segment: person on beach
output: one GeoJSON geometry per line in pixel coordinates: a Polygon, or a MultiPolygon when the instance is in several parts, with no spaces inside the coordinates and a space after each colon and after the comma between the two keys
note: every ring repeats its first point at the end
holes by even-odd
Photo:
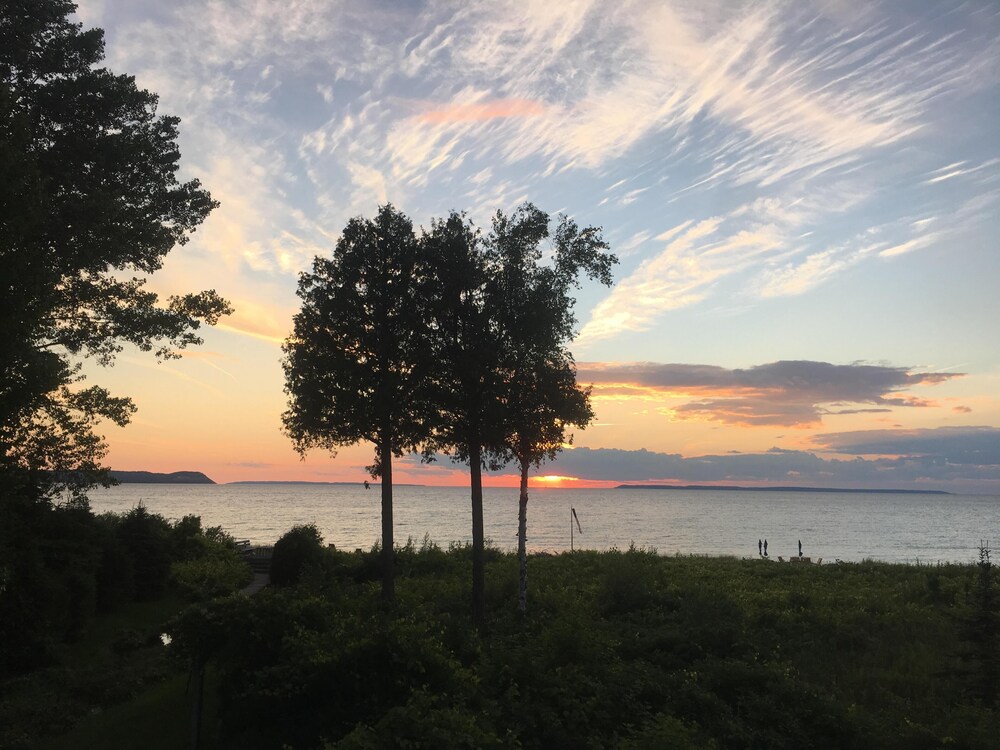
{"type": "Polygon", "coordinates": [[[798,540],[798,555],[801,559],[803,555],[802,550],[802,545],[801,540],[798,540]]]}
{"type": "Polygon", "coordinates": [[[764,539],[763,542],[763,556],[766,557],[768,556],[768,543],[766,539],[764,539]]]}
{"type": "Polygon", "coordinates": [[[762,547],[762,543],[760,539],[758,541],[758,548],[759,556],[763,557],[762,547]]]}

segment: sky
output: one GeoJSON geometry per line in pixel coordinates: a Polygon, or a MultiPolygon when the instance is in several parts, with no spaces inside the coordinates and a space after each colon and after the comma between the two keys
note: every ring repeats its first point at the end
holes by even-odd
{"type": "MultiPolygon", "coordinates": [[[[578,336],[571,345],[581,384],[592,385],[596,420],[534,478],[535,485],[582,487],[634,482],[899,488],[1000,494],[1000,128],[1000,6],[993,2],[750,2],[699,0],[368,2],[317,0],[81,0],[78,19],[106,30],[107,66],[160,95],[160,113],[181,116],[182,178],[199,178],[221,205],[149,282],[162,295],[215,288],[237,311],[204,335],[204,345],[167,364],[128,350],[110,370],[87,365],[91,379],[135,400],[140,410],[128,428],[105,427],[113,469],[204,472],[217,481],[254,480],[362,481],[373,454],[370,444],[298,457],[280,426],[286,403],[280,347],[298,307],[297,275],[332,249],[345,222],[390,201],[420,226],[457,209],[484,227],[492,214],[529,200],[554,217],[563,212],[581,224],[599,226],[620,259],[612,289],[585,283],[577,295],[578,336]]],[[[396,482],[464,484],[466,469],[445,459],[426,466],[406,457],[394,469],[396,482]]],[[[487,479],[498,486],[516,483],[513,467],[487,479]]]]}

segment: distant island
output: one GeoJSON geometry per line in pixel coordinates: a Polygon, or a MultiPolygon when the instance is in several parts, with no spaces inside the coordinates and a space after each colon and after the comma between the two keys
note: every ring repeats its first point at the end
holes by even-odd
{"type": "Polygon", "coordinates": [[[112,470],[109,474],[121,484],[135,483],[142,484],[216,484],[213,480],[201,472],[191,471],[181,471],[169,473],[157,473],[145,471],[124,471],[112,470]]]}
{"type": "Polygon", "coordinates": [[[954,493],[938,490],[896,489],[869,489],[783,486],[765,487],[756,486],[700,485],[623,484],[615,487],[615,489],[690,490],[736,491],[759,492],[798,492],[831,493],[886,494],[950,495],[954,493]]]}

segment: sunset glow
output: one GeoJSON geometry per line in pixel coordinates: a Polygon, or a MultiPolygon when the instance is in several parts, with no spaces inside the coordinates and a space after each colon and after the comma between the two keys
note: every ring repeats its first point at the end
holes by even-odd
{"type": "Polygon", "coordinates": [[[558,486],[564,484],[570,484],[579,482],[579,478],[575,477],[556,475],[544,475],[542,476],[536,476],[532,478],[533,481],[539,483],[543,486],[558,486]]]}

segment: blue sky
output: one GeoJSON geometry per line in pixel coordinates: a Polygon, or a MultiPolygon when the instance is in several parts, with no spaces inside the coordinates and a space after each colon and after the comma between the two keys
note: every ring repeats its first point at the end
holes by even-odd
{"type": "MultiPolygon", "coordinates": [[[[586,285],[578,296],[579,336],[573,347],[584,380],[595,383],[596,424],[575,437],[577,447],[684,457],[742,455],[741,469],[722,469],[702,481],[872,484],[1000,491],[1000,345],[996,239],[1000,225],[1000,7],[996,3],[700,2],[521,2],[389,3],[85,0],[78,11],[82,23],[107,30],[107,64],[161,95],[161,111],[181,116],[184,173],[200,178],[222,205],[151,283],[164,293],[213,286],[235,303],[238,313],[206,337],[206,347],[177,363],[154,365],[130,354],[100,380],[137,397],[141,412],[128,430],[108,429],[116,468],[202,469],[221,478],[360,478],[371,451],[365,446],[298,462],[279,430],[283,401],[279,343],[289,332],[297,273],[331,248],[346,220],[390,200],[420,224],[458,208],[485,225],[491,213],[530,200],[546,211],[600,226],[620,258],[614,289],[586,285]],[[948,446],[985,440],[981,464],[956,461],[948,446]],[[837,474],[832,461],[874,462],[859,476],[837,474]],[[823,437],[868,432],[879,440],[823,437]]],[[[607,474],[568,454],[542,472],[604,482],[607,474]]],[[[683,463],[662,462],[631,480],[690,481],[683,463]]],[[[409,481],[462,481],[459,472],[440,466],[430,472],[413,466],[409,481]]]]}

